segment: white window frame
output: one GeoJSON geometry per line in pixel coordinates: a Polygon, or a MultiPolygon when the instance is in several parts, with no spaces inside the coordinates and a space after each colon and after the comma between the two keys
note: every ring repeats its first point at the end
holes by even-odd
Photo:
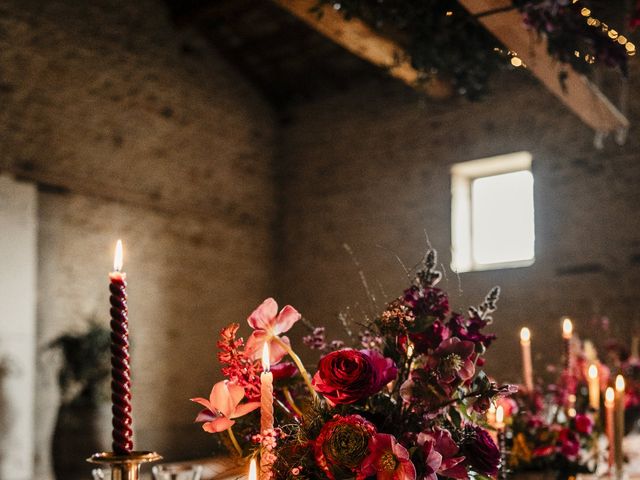
{"type": "Polygon", "coordinates": [[[466,272],[524,267],[532,265],[535,261],[535,254],[532,259],[486,264],[476,264],[473,257],[472,228],[472,184],[475,179],[526,170],[531,171],[532,157],[531,152],[521,151],[508,154],[458,163],[451,167],[452,215],[451,219],[452,237],[452,270],[459,273],[466,272]]]}

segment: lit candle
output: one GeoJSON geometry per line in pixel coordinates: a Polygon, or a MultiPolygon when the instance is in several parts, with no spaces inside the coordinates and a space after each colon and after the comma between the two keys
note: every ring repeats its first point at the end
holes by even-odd
{"type": "MultiPolygon", "coordinates": [[[[273,401],[273,375],[270,371],[270,356],[268,343],[265,343],[263,348],[262,361],[263,372],[261,374],[261,434],[265,435],[265,431],[273,429],[274,424],[273,401]]],[[[270,470],[271,464],[263,448],[260,465],[263,475],[270,470]]]]}
{"type": "Polygon", "coordinates": [[[273,407],[273,375],[270,371],[270,356],[268,343],[265,343],[263,348],[262,361],[263,372],[261,374],[261,434],[266,430],[272,429],[274,424],[273,407]]]}
{"type": "Polygon", "coordinates": [[[504,409],[502,405],[500,405],[496,408],[495,415],[495,426],[498,431],[499,431],[503,430],[505,425],[504,420],[504,409]]]}
{"type": "Polygon", "coordinates": [[[112,429],[113,451],[119,455],[129,455],[133,449],[133,436],[131,410],[131,392],[128,331],[128,314],[126,288],[126,274],[122,272],[123,260],[122,242],[118,239],[116,247],[114,261],[114,271],[109,274],[110,283],[111,347],[111,366],[112,378],[111,385],[112,407],[112,429]]]}
{"type": "Polygon", "coordinates": [[[615,392],[612,387],[608,387],[605,392],[605,401],[604,403],[606,415],[605,422],[606,434],[608,442],[608,464],[610,471],[615,463],[615,444],[614,421],[615,392]]]}
{"type": "Polygon", "coordinates": [[[599,373],[598,368],[596,364],[591,364],[588,369],[588,382],[589,404],[591,408],[597,412],[600,406],[600,386],[599,373]]]}
{"type": "Polygon", "coordinates": [[[256,459],[252,458],[250,462],[248,480],[257,480],[257,470],[256,459]]]}
{"type": "Polygon", "coordinates": [[[573,334],[573,326],[572,321],[568,318],[564,318],[562,325],[562,335],[564,343],[565,357],[565,369],[570,371],[572,360],[572,350],[571,345],[573,334]]]}
{"type": "Polygon", "coordinates": [[[622,449],[624,433],[625,388],[625,381],[623,375],[617,375],[615,381],[615,462],[617,475],[621,475],[623,464],[623,449],[622,449]]]}
{"type": "Polygon", "coordinates": [[[522,353],[522,360],[523,376],[525,387],[529,392],[533,392],[533,372],[532,368],[531,345],[531,335],[530,331],[527,327],[521,328],[520,337],[520,341],[522,353]]]}

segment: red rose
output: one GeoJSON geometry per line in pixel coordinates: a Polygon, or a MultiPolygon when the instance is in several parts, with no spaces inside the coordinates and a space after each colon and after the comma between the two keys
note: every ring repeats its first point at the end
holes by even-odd
{"type": "Polygon", "coordinates": [[[354,403],[376,393],[385,385],[397,376],[397,368],[391,359],[383,357],[379,352],[368,350],[342,349],[328,354],[321,358],[317,371],[313,378],[313,385],[316,391],[320,393],[333,405],[354,403]]]}

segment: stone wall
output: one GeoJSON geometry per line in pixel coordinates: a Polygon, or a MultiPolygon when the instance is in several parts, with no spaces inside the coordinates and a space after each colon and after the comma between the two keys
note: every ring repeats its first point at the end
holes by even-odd
{"type": "MultiPolygon", "coordinates": [[[[518,333],[521,325],[531,326],[537,372],[543,372],[547,360],[559,360],[561,315],[576,317],[579,334],[601,341],[604,336],[594,318],[609,316],[615,335],[624,340],[640,319],[638,311],[640,270],[640,221],[637,214],[640,174],[640,98],[632,98],[629,114],[632,126],[626,146],[620,148],[609,138],[603,151],[593,149],[593,133],[534,80],[513,72],[498,81],[493,96],[480,103],[457,102],[442,104],[425,101],[398,83],[373,84],[291,109],[283,137],[288,140],[280,173],[284,213],[279,268],[282,272],[281,299],[296,305],[311,322],[336,326],[335,313],[350,306],[356,320],[375,310],[365,295],[356,265],[342,245],[348,243],[360,263],[380,308],[384,299],[398,294],[408,281],[395,255],[411,267],[419,261],[429,243],[438,250],[447,275],[444,283],[457,310],[479,302],[494,284],[504,289],[494,329],[500,337],[490,358],[489,370],[510,381],[519,379],[518,333]],[[450,272],[450,168],[453,163],[524,150],[532,152],[535,183],[536,261],[532,267],[456,274],[450,272]]],[[[638,76],[631,76],[630,92],[638,91],[638,76]]]]}
{"type": "Polygon", "coordinates": [[[107,272],[111,269],[114,241],[121,237],[125,243],[125,269],[129,274],[130,314],[133,350],[134,416],[137,448],[155,448],[169,458],[195,456],[211,451],[211,439],[191,422],[199,409],[187,401],[192,396],[206,395],[219,374],[214,355],[217,332],[227,321],[241,321],[271,291],[272,237],[275,204],[272,183],[275,125],[271,109],[205,42],[190,31],[176,31],[160,1],[99,0],[90,2],[1,0],[0,11],[0,170],[39,185],[39,213],[37,430],[38,478],[47,478],[51,434],[59,402],[55,373],[59,363],[45,345],[62,333],[85,329],[90,319],[108,322],[107,272]]]}

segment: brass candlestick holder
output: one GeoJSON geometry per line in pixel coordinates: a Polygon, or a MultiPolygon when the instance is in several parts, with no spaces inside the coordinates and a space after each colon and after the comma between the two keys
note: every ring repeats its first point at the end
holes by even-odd
{"type": "Polygon", "coordinates": [[[111,480],[139,480],[140,468],[141,464],[146,463],[160,461],[163,457],[154,452],[144,451],[132,452],[128,455],[118,455],[112,452],[107,452],[97,453],[86,460],[90,463],[101,465],[108,465],[111,469],[111,480]]]}

